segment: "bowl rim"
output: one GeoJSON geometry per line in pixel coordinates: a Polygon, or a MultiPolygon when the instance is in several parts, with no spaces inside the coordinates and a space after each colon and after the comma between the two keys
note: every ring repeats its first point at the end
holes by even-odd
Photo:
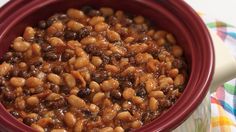
{"type": "MultiPolygon", "coordinates": [[[[181,112],[169,122],[165,121],[159,124],[161,127],[153,129],[154,128],[151,129],[152,126],[148,126],[151,128],[148,130],[169,130],[170,128],[174,128],[176,127],[188,117],[198,106],[200,104],[207,93],[213,77],[215,60],[213,44],[209,33],[205,25],[201,19],[197,14],[188,4],[183,1],[177,1],[167,0],[167,2],[175,8],[182,9],[189,18],[194,18],[196,23],[198,24],[202,34],[203,34],[205,38],[203,38],[209,46],[209,54],[208,58],[209,60],[208,65],[208,69],[203,69],[202,73],[203,72],[207,72],[206,76],[207,80],[202,81],[202,88],[199,93],[196,93],[196,97],[189,105],[185,110],[181,112]]],[[[16,1],[10,1],[0,9],[0,18],[2,18],[8,14],[14,14],[16,15],[23,11],[22,8],[36,4],[40,4],[41,1],[39,0],[32,1],[27,3],[26,4],[24,0],[20,0],[16,1]],[[14,12],[11,10],[15,8],[14,12]],[[23,6],[21,7],[19,9],[19,6],[23,6]]],[[[155,2],[165,3],[166,1],[145,0],[139,0],[137,1],[141,3],[149,6],[153,6],[153,4],[157,4],[155,2]]],[[[4,117],[0,113],[0,119],[6,122],[12,126],[10,127],[15,127],[20,130],[24,130],[19,127],[4,117]]],[[[0,28],[0,32],[4,31],[6,30],[3,30],[4,26],[1,26],[2,25],[0,22],[0,28]]],[[[25,125],[24,124],[24,128],[32,130],[31,128],[25,125]]],[[[137,130],[147,130],[147,128],[145,128],[146,124],[143,128],[137,130]]],[[[10,18],[5,20],[5,21],[9,21],[10,18]]],[[[53,0],[49,2],[53,2],[57,0],[53,0]]],[[[1,33],[0,34],[0,39],[1,37],[1,33]]],[[[0,105],[1,109],[2,105],[0,105]]]]}

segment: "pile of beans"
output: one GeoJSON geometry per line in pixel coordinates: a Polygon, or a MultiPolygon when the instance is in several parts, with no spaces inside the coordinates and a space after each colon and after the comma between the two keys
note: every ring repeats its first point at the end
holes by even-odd
{"type": "Polygon", "coordinates": [[[1,102],[9,112],[17,119],[25,124],[30,126],[40,132],[90,132],[118,132],[131,131],[138,128],[151,121],[164,112],[174,104],[184,90],[187,79],[187,75],[186,64],[183,57],[183,49],[178,45],[174,36],[166,31],[157,29],[152,27],[151,23],[142,16],[127,14],[119,10],[115,11],[110,8],[104,7],[97,10],[87,6],[80,9],[68,9],[66,14],[56,14],[45,20],[40,21],[37,26],[31,27],[26,27],[22,36],[15,38],[10,47],[8,52],[1,58],[0,69],[0,98],[1,102]]]}

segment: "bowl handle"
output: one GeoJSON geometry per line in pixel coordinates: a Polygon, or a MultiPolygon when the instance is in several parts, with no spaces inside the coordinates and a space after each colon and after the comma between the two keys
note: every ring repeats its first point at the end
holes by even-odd
{"type": "Polygon", "coordinates": [[[214,92],[219,85],[221,85],[226,82],[234,78],[236,78],[236,59],[231,55],[229,50],[228,47],[226,47],[222,40],[214,33],[211,32],[211,35],[213,40],[215,55],[215,71],[213,76],[213,80],[210,88],[211,92],[214,92]]]}

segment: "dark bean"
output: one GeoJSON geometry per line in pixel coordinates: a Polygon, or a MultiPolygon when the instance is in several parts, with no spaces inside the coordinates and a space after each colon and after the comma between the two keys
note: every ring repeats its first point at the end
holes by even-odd
{"type": "Polygon", "coordinates": [[[61,85],[60,88],[60,92],[65,94],[65,95],[69,94],[70,90],[70,88],[65,85],[61,85]]]}
{"type": "Polygon", "coordinates": [[[52,68],[52,72],[56,74],[59,74],[63,72],[63,67],[61,66],[56,66],[52,68]]]}
{"type": "Polygon", "coordinates": [[[41,37],[36,36],[34,39],[37,44],[43,44],[44,43],[44,39],[41,37]]]}
{"type": "Polygon", "coordinates": [[[51,26],[54,22],[55,21],[58,19],[54,16],[52,17],[51,17],[46,21],[47,25],[47,27],[51,26]]]}
{"type": "Polygon", "coordinates": [[[117,90],[113,90],[113,92],[112,90],[110,94],[111,98],[118,100],[119,100],[123,97],[122,96],[121,92],[117,90]]]}
{"type": "Polygon", "coordinates": [[[23,123],[29,126],[36,121],[35,120],[34,118],[27,117],[23,119],[23,123]]]}
{"type": "Polygon", "coordinates": [[[89,110],[84,110],[83,109],[82,114],[83,112],[85,117],[89,117],[93,115],[92,114],[89,110]]]}
{"type": "Polygon", "coordinates": [[[69,60],[69,59],[73,57],[73,55],[67,52],[63,52],[61,57],[61,61],[65,62],[69,60]]]}
{"type": "Polygon", "coordinates": [[[16,111],[12,110],[14,111],[10,111],[10,114],[14,116],[15,118],[19,118],[20,116],[20,114],[16,111]]]}
{"type": "Polygon", "coordinates": [[[81,8],[81,12],[82,10],[86,15],[92,10],[94,9],[90,6],[84,6],[81,8]]]}
{"type": "Polygon", "coordinates": [[[33,66],[38,67],[42,65],[43,64],[42,60],[38,60],[32,63],[34,64],[31,65],[35,65],[33,66]]]}
{"type": "Polygon", "coordinates": [[[146,42],[149,38],[147,35],[143,35],[139,37],[137,41],[138,43],[142,43],[146,42]]]}
{"type": "Polygon", "coordinates": [[[12,60],[13,53],[12,52],[9,52],[5,53],[1,59],[1,62],[7,61],[5,62],[10,62],[11,58],[12,60]]]}
{"type": "Polygon", "coordinates": [[[0,86],[0,94],[7,88],[4,86],[0,86]]]}
{"type": "Polygon", "coordinates": [[[88,16],[92,17],[97,16],[101,16],[102,15],[100,11],[96,10],[92,9],[94,10],[91,10],[88,12],[88,16]]]}
{"type": "Polygon", "coordinates": [[[146,97],[147,93],[145,87],[143,85],[145,84],[141,84],[141,87],[140,85],[136,92],[136,95],[143,98],[146,97]]]}
{"type": "Polygon", "coordinates": [[[56,37],[63,37],[64,33],[60,31],[57,32],[53,35],[56,37]]]}
{"type": "Polygon", "coordinates": [[[57,93],[61,92],[60,91],[60,87],[58,85],[52,84],[51,83],[50,88],[52,91],[52,92],[57,93]]]}
{"type": "Polygon", "coordinates": [[[132,128],[127,128],[123,131],[126,132],[131,132],[132,130],[132,128]]]}
{"type": "Polygon", "coordinates": [[[19,71],[18,75],[19,77],[28,78],[30,75],[26,72],[28,71],[19,71]]]}
{"type": "Polygon", "coordinates": [[[106,56],[107,55],[102,54],[101,58],[102,60],[102,66],[106,66],[105,65],[110,63],[110,57],[106,56]]]}
{"type": "Polygon", "coordinates": [[[65,14],[61,14],[58,16],[58,20],[59,19],[64,22],[68,21],[68,16],[65,14]]]}
{"type": "Polygon", "coordinates": [[[54,50],[53,49],[51,45],[47,44],[46,45],[45,43],[41,45],[41,48],[43,52],[46,52],[54,50]]]}
{"type": "Polygon", "coordinates": [[[66,106],[66,104],[67,104],[65,99],[63,98],[60,99],[55,101],[46,101],[45,104],[46,102],[45,106],[53,109],[56,109],[66,106]]]}
{"type": "Polygon", "coordinates": [[[10,76],[13,77],[17,77],[19,73],[19,70],[17,69],[12,71],[11,70],[10,76]]]}
{"type": "Polygon", "coordinates": [[[28,72],[30,75],[31,76],[36,76],[38,73],[38,69],[33,65],[31,65],[28,70],[28,72]]]}
{"type": "Polygon", "coordinates": [[[107,71],[97,71],[93,73],[92,74],[91,79],[96,82],[99,83],[103,82],[103,81],[108,79],[109,76],[108,75],[107,71]]]}
{"type": "Polygon", "coordinates": [[[23,58],[23,54],[19,52],[13,52],[13,57],[18,59],[22,59],[23,58]]]}
{"type": "Polygon", "coordinates": [[[69,30],[66,30],[64,34],[64,38],[67,40],[75,40],[77,36],[77,33],[69,30]]]}
{"type": "Polygon", "coordinates": [[[166,51],[170,52],[172,49],[171,44],[167,43],[166,44],[165,42],[164,47],[166,50],[166,51]]]}
{"type": "Polygon", "coordinates": [[[128,81],[125,81],[121,83],[121,88],[123,88],[123,89],[127,87],[132,87],[133,86],[132,82],[128,81]]]}
{"type": "Polygon", "coordinates": [[[38,26],[40,29],[44,29],[48,26],[47,25],[46,21],[42,20],[40,21],[39,21],[38,26]]]}
{"type": "Polygon", "coordinates": [[[183,65],[183,63],[184,62],[178,59],[175,59],[172,64],[174,65],[172,66],[179,69],[183,68],[184,63],[183,65]]]}
{"type": "Polygon", "coordinates": [[[8,91],[4,91],[3,94],[3,99],[8,102],[10,102],[14,100],[15,100],[15,96],[13,92],[8,91]]]}
{"type": "Polygon", "coordinates": [[[84,98],[90,95],[91,92],[89,88],[84,88],[86,89],[81,89],[77,94],[78,97],[83,98],[84,98]]]}
{"type": "Polygon", "coordinates": [[[5,86],[6,85],[6,81],[5,81],[4,77],[0,77],[0,86],[5,86]]]}
{"type": "Polygon", "coordinates": [[[111,16],[106,20],[108,24],[114,26],[119,22],[117,18],[113,16],[111,16]]]}
{"type": "Polygon", "coordinates": [[[55,61],[59,59],[59,56],[54,52],[46,52],[43,57],[44,60],[49,61],[55,61]]]}
{"type": "Polygon", "coordinates": [[[182,93],[184,91],[185,87],[186,86],[180,85],[176,88],[178,88],[180,90],[178,91],[182,93]]]}
{"type": "Polygon", "coordinates": [[[35,89],[29,92],[32,94],[36,94],[40,93],[44,91],[44,88],[39,86],[40,87],[33,88],[35,89]]]}
{"type": "Polygon", "coordinates": [[[78,33],[77,38],[79,41],[85,37],[89,35],[90,35],[90,30],[86,27],[84,27],[80,29],[78,33]]]}
{"type": "Polygon", "coordinates": [[[111,55],[111,59],[119,60],[123,57],[118,53],[114,53],[111,55]]]}
{"type": "Polygon", "coordinates": [[[133,22],[133,20],[128,18],[124,18],[122,19],[121,19],[120,23],[124,26],[126,27],[132,24],[133,22]]]}

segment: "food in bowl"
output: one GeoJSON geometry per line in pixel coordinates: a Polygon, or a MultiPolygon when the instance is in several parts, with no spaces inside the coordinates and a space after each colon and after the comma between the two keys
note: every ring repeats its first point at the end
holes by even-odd
{"type": "Polygon", "coordinates": [[[187,79],[187,67],[183,55],[183,49],[178,45],[174,36],[166,31],[157,29],[152,26],[151,22],[141,16],[128,14],[119,10],[115,11],[107,7],[103,7],[97,10],[87,6],[80,9],[68,9],[66,14],[55,14],[48,19],[40,21],[36,27],[26,27],[22,36],[15,38],[8,52],[1,58],[0,73],[0,89],[1,93],[0,98],[1,102],[10,113],[21,122],[39,131],[50,131],[54,132],[61,131],[117,131],[115,132],[130,131],[136,129],[156,118],[170,108],[181,95],[185,87],[187,79]]]}

